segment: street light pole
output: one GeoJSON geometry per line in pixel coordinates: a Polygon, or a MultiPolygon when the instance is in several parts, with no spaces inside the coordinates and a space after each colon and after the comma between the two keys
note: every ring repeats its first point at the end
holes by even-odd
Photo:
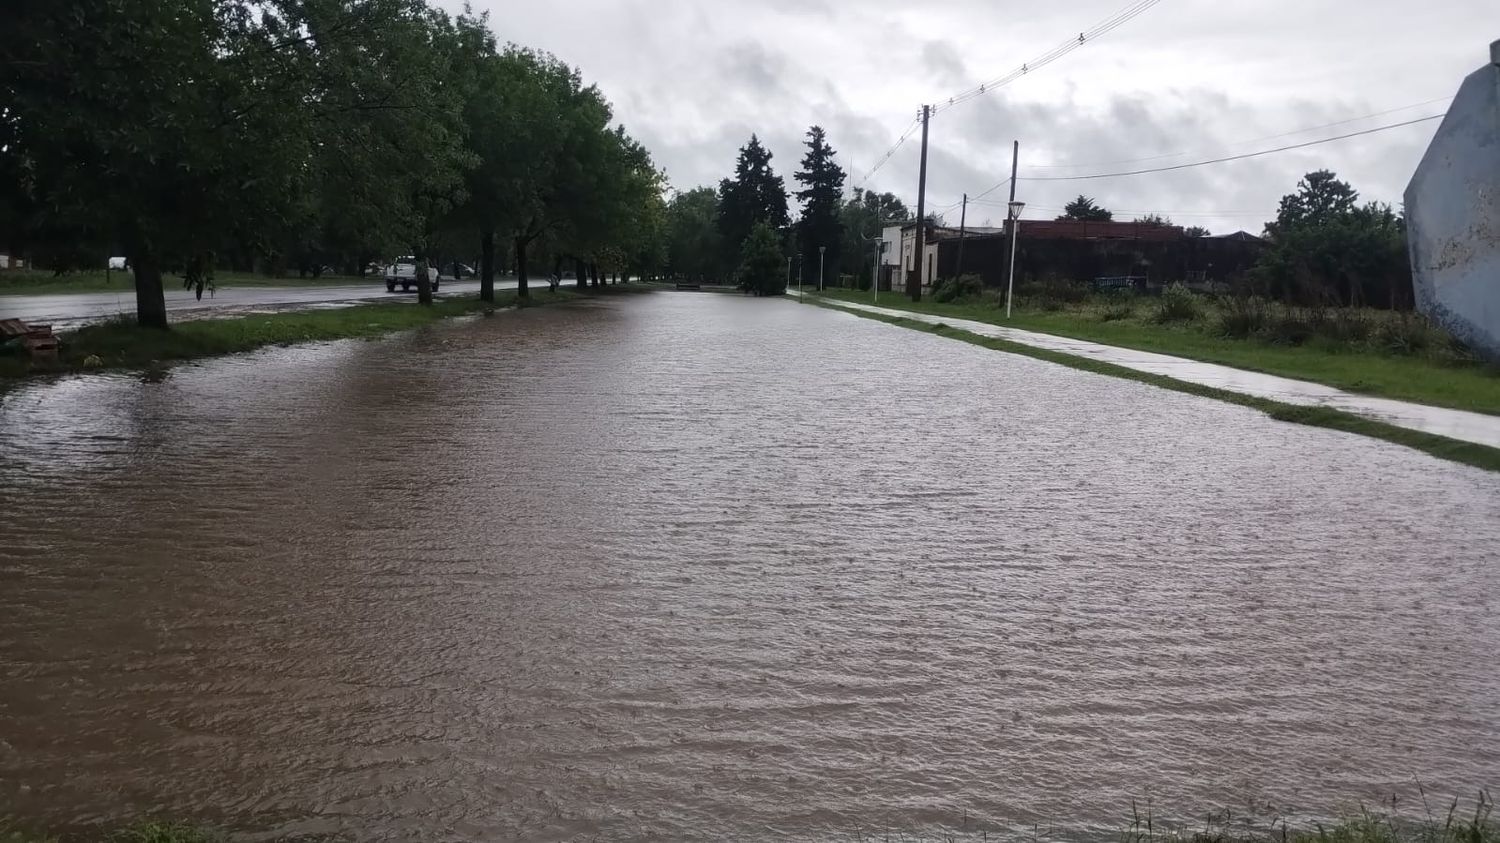
{"type": "Polygon", "coordinates": [[[1006,302],[1007,320],[1011,318],[1012,312],[1016,255],[1020,217],[1025,207],[1025,202],[1011,201],[1008,206],[1010,215],[1012,239],[1011,243],[1006,302]]]}
{"type": "Polygon", "coordinates": [[[827,246],[819,246],[820,262],[818,289],[820,295],[824,290],[824,278],[827,246]]]}
{"type": "Polygon", "coordinates": [[[797,253],[797,281],[799,300],[801,300],[803,289],[803,272],[802,253],[797,253]]]}

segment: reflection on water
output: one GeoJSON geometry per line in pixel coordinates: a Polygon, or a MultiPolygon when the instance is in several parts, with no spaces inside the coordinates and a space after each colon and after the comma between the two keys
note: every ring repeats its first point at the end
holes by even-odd
{"type": "Polygon", "coordinates": [[[0,812],[60,828],[157,811],[261,833],[416,839],[822,837],[874,830],[1029,829],[1033,822],[1118,825],[1136,798],[1185,815],[1220,807],[1308,815],[1424,781],[1430,791],[1455,794],[1498,783],[1500,480],[1364,438],[1278,424],[1252,411],[1044,364],[789,302],[666,294],[501,315],[390,340],[279,350],[177,369],[160,383],[103,375],[26,388],[0,399],[0,812]]]}

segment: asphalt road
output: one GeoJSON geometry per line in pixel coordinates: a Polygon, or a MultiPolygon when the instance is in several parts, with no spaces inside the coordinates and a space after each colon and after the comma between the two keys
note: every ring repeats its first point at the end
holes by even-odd
{"type": "MultiPolygon", "coordinates": [[[[291,310],[343,307],[383,301],[416,301],[416,293],[387,293],[381,280],[345,286],[228,287],[218,289],[211,298],[206,294],[200,302],[191,292],[169,286],[165,296],[169,315],[178,320],[291,310]]],[[[79,293],[0,296],[0,318],[19,318],[26,322],[50,324],[59,329],[68,329],[121,314],[135,313],[134,292],[127,285],[117,293],[79,293]]],[[[478,281],[443,281],[440,287],[441,294],[478,294],[478,281]]],[[[496,279],[496,289],[516,289],[516,279],[496,279]]],[[[531,282],[534,286],[546,288],[545,280],[531,282]]]]}

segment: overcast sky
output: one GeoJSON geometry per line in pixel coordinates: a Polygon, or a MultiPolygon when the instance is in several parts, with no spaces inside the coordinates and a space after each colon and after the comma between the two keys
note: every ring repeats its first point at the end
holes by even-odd
{"type": "MultiPolygon", "coordinates": [[[[933,118],[928,203],[936,211],[992,187],[1008,175],[1011,140],[1020,140],[1022,176],[1076,175],[1176,164],[1336,135],[1442,112],[1464,76],[1487,63],[1490,42],[1500,38],[1500,0],[1164,0],[1138,18],[1033,74],[933,118]],[[1391,114],[1283,137],[1286,133],[1400,108],[1391,114]]],[[[649,148],[678,190],[716,183],[731,171],[738,147],[756,132],[775,154],[775,168],[791,182],[807,126],[822,125],[857,185],[925,103],[934,103],[1006,73],[1131,4],[1126,0],[950,0],[944,3],[877,0],[471,0],[476,10],[488,9],[498,38],[553,52],[605,90],[621,123],[649,148]]],[[[1030,203],[1026,218],[1052,218],[1069,198],[1085,192],[1127,219],[1149,211],[1166,214],[1180,224],[1257,232],[1305,171],[1331,168],[1368,198],[1397,203],[1437,124],[1430,123],[1252,160],[1140,177],[1078,182],[1020,181],[1018,198],[1030,203]]],[[[864,186],[894,192],[915,205],[919,145],[914,138],[864,186]]],[[[970,211],[971,224],[1004,220],[1004,189],[970,211]]],[[[440,0],[456,12],[463,0],[440,0]]]]}

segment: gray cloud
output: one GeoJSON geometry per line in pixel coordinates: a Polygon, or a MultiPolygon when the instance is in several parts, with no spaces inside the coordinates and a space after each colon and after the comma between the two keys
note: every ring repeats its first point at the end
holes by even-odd
{"type": "MultiPolygon", "coordinates": [[[[1314,132],[1269,140],[1260,139],[1453,94],[1462,77],[1485,62],[1489,40],[1500,36],[1500,5],[1490,0],[1433,0],[1417,7],[1404,0],[1367,0],[1358,5],[1282,0],[1230,5],[1212,0],[1167,0],[1134,22],[1001,90],[943,113],[934,119],[928,203],[941,208],[1008,176],[1010,140],[1021,140],[1023,175],[1052,176],[1185,163],[1201,155],[1231,154],[1381,125],[1441,111],[1441,103],[1314,132]]],[[[754,131],[772,148],[778,172],[791,178],[807,125],[822,124],[857,183],[909,124],[920,102],[943,102],[953,93],[1000,75],[1119,9],[1118,0],[1032,6],[1019,18],[991,0],[956,0],[940,5],[880,0],[570,0],[524,6],[501,0],[470,0],[477,9],[489,8],[499,38],[548,50],[582,69],[615,103],[619,120],[648,147],[679,189],[715,183],[730,172],[737,149],[754,131]]],[[[1305,171],[1325,167],[1338,171],[1368,198],[1396,203],[1436,124],[1428,124],[1263,158],[1134,178],[1078,182],[1022,182],[1018,189],[1040,217],[1082,191],[1119,210],[1171,212],[1179,222],[1256,230],[1305,171]]],[[[917,160],[914,138],[866,185],[916,199],[917,160]]],[[[439,0],[455,12],[462,0],[439,0]]]]}

